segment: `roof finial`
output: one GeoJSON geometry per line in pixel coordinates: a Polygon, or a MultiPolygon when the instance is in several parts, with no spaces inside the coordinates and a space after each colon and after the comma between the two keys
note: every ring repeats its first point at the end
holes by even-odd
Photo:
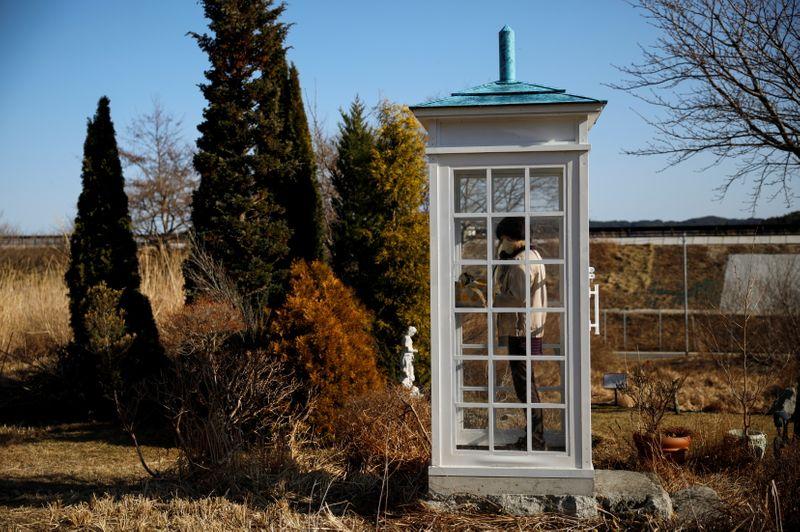
{"type": "Polygon", "coordinates": [[[515,38],[514,31],[507,24],[499,31],[499,65],[500,77],[499,81],[502,83],[512,83],[516,81],[515,64],[515,38]]]}

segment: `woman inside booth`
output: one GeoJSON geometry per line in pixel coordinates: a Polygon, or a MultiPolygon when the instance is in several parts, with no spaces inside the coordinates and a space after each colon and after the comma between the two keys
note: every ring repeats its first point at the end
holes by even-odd
{"type": "MultiPolygon", "coordinates": [[[[530,308],[545,309],[547,306],[547,292],[545,284],[546,273],[544,264],[530,264],[525,262],[542,260],[541,254],[532,247],[527,248],[525,240],[525,226],[523,217],[507,217],[500,221],[495,230],[497,242],[496,258],[503,260],[516,260],[519,264],[503,264],[495,266],[493,273],[494,299],[494,306],[505,308],[526,308],[526,293],[530,282],[530,308]],[[526,279],[526,267],[529,271],[530,281],[526,279]]],[[[526,351],[526,322],[525,311],[516,313],[499,313],[495,315],[498,345],[507,347],[509,355],[525,357],[526,351]]],[[[520,403],[527,403],[527,380],[526,361],[509,361],[515,394],[520,403]]],[[[545,311],[531,312],[531,355],[543,355],[542,346],[546,316],[545,311]]],[[[542,409],[532,409],[532,450],[545,450],[542,409]]],[[[536,403],[540,402],[532,363],[531,366],[530,402],[536,403]]],[[[527,437],[523,436],[516,445],[525,449],[527,437]]]]}

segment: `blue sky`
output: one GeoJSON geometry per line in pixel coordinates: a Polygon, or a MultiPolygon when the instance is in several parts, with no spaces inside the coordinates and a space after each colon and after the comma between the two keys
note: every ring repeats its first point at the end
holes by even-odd
{"type": "MultiPolygon", "coordinates": [[[[516,30],[518,79],[610,101],[591,135],[590,176],[590,215],[592,219],[682,219],[701,215],[746,216],[749,186],[737,186],[720,202],[714,189],[722,182],[726,169],[716,168],[700,173],[701,161],[658,173],[665,161],[622,155],[622,149],[638,146],[653,133],[634,112],[653,113],[643,103],[603,85],[620,78],[612,64],[626,64],[639,58],[637,43],[650,44],[656,37],[637,11],[622,0],[526,1],[308,0],[290,2],[284,19],[294,23],[288,38],[290,59],[298,65],[308,105],[315,105],[329,132],[335,131],[339,108],[346,107],[357,93],[370,105],[383,98],[410,104],[497,78],[497,31],[506,23],[516,30]]],[[[5,220],[30,233],[52,232],[73,216],[80,187],[81,156],[86,122],[101,95],[111,97],[112,115],[120,135],[134,115],[150,110],[152,97],[158,97],[167,109],[183,118],[186,139],[194,140],[204,101],[197,86],[208,63],[186,31],[205,31],[202,7],[192,0],[75,0],[0,0],[0,210],[5,220]]],[[[763,200],[755,212],[759,216],[777,215],[789,211],[782,202],[763,200]]]]}

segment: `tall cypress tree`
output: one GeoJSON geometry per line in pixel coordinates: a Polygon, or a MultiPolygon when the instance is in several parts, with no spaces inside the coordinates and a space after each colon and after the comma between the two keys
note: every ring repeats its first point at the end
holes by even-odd
{"type": "Polygon", "coordinates": [[[379,108],[379,129],[373,153],[372,173],[377,183],[374,208],[384,213],[383,223],[379,228],[373,251],[379,275],[373,282],[376,320],[374,330],[379,346],[379,362],[388,376],[398,378],[402,351],[400,341],[408,325],[418,328],[419,353],[417,359],[420,383],[428,382],[430,325],[429,310],[429,238],[427,213],[428,179],[425,158],[425,138],[416,119],[407,107],[383,103],[379,108]]]}
{"type": "MultiPolygon", "coordinates": [[[[221,266],[240,291],[256,309],[281,300],[288,277],[288,241],[290,234],[283,210],[276,202],[274,187],[284,178],[290,153],[282,137],[284,121],[281,109],[281,92],[283,85],[286,25],[278,21],[285,7],[282,3],[273,7],[273,0],[203,0],[203,6],[212,34],[192,34],[203,51],[207,53],[211,66],[205,73],[208,82],[200,86],[208,103],[203,114],[204,120],[199,126],[198,152],[195,158],[195,167],[200,176],[200,184],[193,197],[192,221],[198,245],[221,266]]],[[[198,289],[190,283],[187,288],[190,296],[198,289]]],[[[195,262],[190,260],[187,267],[191,270],[195,262]]]]}
{"type": "Polygon", "coordinates": [[[322,259],[323,253],[324,220],[320,190],[316,178],[316,166],[313,148],[303,101],[298,71],[293,63],[288,69],[283,101],[285,116],[284,139],[290,147],[290,164],[279,201],[286,211],[286,220],[292,232],[289,244],[291,258],[300,258],[310,261],[322,259]]]}
{"type": "Polygon", "coordinates": [[[366,121],[364,105],[357,96],[347,112],[342,111],[337,146],[336,164],[331,175],[331,181],[337,193],[332,201],[335,217],[331,230],[331,264],[337,276],[356,291],[359,299],[372,309],[376,308],[372,284],[377,275],[374,251],[376,239],[383,222],[383,214],[378,207],[377,184],[372,170],[375,142],[375,133],[366,121]]]}
{"type": "Polygon", "coordinates": [[[82,186],[73,233],[70,240],[70,262],[65,277],[69,293],[70,321],[73,334],[73,341],[68,351],[65,368],[74,384],[82,388],[88,399],[98,399],[102,390],[102,383],[98,382],[98,363],[88,349],[90,333],[87,329],[88,294],[91,288],[103,283],[109,288],[120,291],[120,309],[124,316],[126,332],[133,336],[133,343],[125,354],[120,373],[126,384],[131,384],[161,369],[164,359],[149,301],[140,292],[140,278],[136,244],[132,232],[132,226],[114,129],[110,114],[110,102],[106,96],[99,100],[94,118],[88,121],[82,169],[82,186]]]}

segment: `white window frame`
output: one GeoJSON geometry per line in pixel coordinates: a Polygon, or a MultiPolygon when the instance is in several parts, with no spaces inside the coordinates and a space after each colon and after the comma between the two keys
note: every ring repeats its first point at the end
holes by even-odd
{"type": "MultiPolygon", "coordinates": [[[[580,290],[576,279],[571,283],[573,254],[572,229],[573,225],[571,205],[574,176],[571,162],[543,164],[516,164],[504,165],[490,164],[475,166],[452,166],[438,167],[442,189],[438,207],[446,212],[447,227],[439,249],[444,255],[441,265],[448,268],[449,295],[444,298],[448,312],[447,338],[443,345],[450,348],[439,355],[443,358],[440,397],[449,415],[440,421],[442,433],[442,466],[486,466],[521,465],[535,468],[574,467],[576,431],[572,365],[581,358],[572,348],[573,320],[581,313],[579,308],[570,309],[574,290],[580,290]],[[493,237],[495,219],[510,216],[524,217],[526,234],[530,243],[530,220],[537,217],[559,217],[561,230],[560,257],[525,262],[531,264],[560,265],[560,307],[531,308],[529,289],[526,295],[525,315],[529,325],[531,312],[546,312],[560,315],[563,341],[562,355],[530,355],[530,327],[527,333],[526,371],[530,377],[533,361],[556,361],[560,363],[562,403],[495,403],[494,382],[494,362],[504,360],[520,360],[519,356],[494,355],[494,315],[502,311],[517,312],[521,310],[492,307],[493,287],[492,267],[498,264],[517,264],[515,260],[494,260],[493,237]],[[531,410],[540,408],[563,410],[564,451],[531,450],[530,428],[531,410]],[[492,170],[524,169],[525,202],[523,211],[493,213],[492,170]],[[526,437],[528,449],[523,451],[494,449],[495,427],[494,410],[505,408],[525,408],[527,420],[526,437]],[[456,307],[453,287],[462,266],[485,266],[487,274],[487,307],[456,307]],[[561,210],[548,212],[532,212],[530,193],[531,171],[555,168],[561,175],[561,210]],[[456,356],[456,314],[478,313],[485,317],[487,332],[487,355],[470,355],[456,356]],[[486,207],[484,212],[456,213],[456,172],[485,170],[486,207]],[[457,449],[459,408],[478,408],[488,413],[488,450],[457,449]],[[460,361],[479,360],[487,363],[486,403],[457,402],[459,386],[456,369],[460,361]],[[486,259],[461,259],[455,236],[459,219],[483,220],[486,225],[486,259]]],[[[483,429],[471,429],[483,434],[483,429]]],[[[531,274],[526,267],[526,276],[531,274]]]]}

